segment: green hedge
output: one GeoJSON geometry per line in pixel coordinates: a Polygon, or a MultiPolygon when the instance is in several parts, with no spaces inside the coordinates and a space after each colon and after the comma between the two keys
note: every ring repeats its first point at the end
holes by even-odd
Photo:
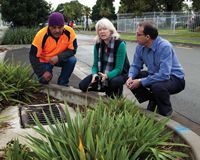
{"type": "Polygon", "coordinates": [[[5,45],[6,44],[31,44],[35,35],[38,30],[37,28],[29,28],[21,27],[19,28],[10,28],[7,30],[6,31],[1,43],[1,44],[5,45]]]}

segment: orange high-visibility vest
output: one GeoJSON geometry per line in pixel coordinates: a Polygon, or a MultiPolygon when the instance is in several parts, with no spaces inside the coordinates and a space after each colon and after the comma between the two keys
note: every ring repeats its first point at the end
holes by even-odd
{"type": "Polygon", "coordinates": [[[35,56],[39,57],[40,62],[47,62],[54,56],[55,56],[68,49],[74,50],[75,48],[73,44],[74,40],[76,39],[76,35],[73,29],[70,27],[66,25],[65,24],[63,33],[59,38],[57,42],[53,37],[49,35],[48,30],[48,26],[45,27],[38,32],[35,37],[32,43],[36,48],[37,46],[37,55],[35,56]]]}

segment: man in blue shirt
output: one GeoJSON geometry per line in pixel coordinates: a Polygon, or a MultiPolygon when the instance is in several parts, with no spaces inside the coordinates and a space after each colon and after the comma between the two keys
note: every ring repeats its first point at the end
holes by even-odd
{"type": "Polygon", "coordinates": [[[138,45],[136,49],[132,63],[129,70],[129,77],[126,83],[127,86],[132,92],[140,103],[149,100],[149,103],[146,110],[154,111],[157,105],[157,112],[164,116],[168,116],[172,114],[172,108],[170,100],[170,94],[175,94],[181,91],[185,88],[184,72],[182,67],[178,60],[178,59],[172,46],[167,40],[165,40],[158,36],[158,31],[156,27],[150,22],[143,22],[139,24],[137,29],[136,34],[138,45]]]}

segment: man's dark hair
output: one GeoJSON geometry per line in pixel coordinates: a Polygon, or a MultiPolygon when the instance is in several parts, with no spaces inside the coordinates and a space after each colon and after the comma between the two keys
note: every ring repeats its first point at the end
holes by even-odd
{"type": "Polygon", "coordinates": [[[140,21],[139,26],[143,26],[144,27],[144,31],[143,31],[145,35],[149,35],[152,40],[153,38],[153,40],[157,38],[158,34],[158,30],[155,26],[153,22],[149,22],[145,21],[146,22],[141,22],[140,21]]]}

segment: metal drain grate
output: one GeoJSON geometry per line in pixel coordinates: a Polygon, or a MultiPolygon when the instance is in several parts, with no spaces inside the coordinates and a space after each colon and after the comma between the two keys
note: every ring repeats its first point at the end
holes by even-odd
{"type": "Polygon", "coordinates": [[[33,114],[36,114],[41,124],[46,125],[47,125],[47,122],[43,113],[44,112],[48,118],[52,125],[53,124],[54,124],[53,118],[52,118],[50,110],[52,110],[54,117],[60,121],[61,121],[61,114],[65,121],[66,117],[66,116],[63,109],[60,104],[41,104],[39,105],[33,105],[23,106],[19,106],[19,114],[21,127],[24,128],[30,127],[30,125],[35,125],[35,123],[33,119],[33,114]]]}

